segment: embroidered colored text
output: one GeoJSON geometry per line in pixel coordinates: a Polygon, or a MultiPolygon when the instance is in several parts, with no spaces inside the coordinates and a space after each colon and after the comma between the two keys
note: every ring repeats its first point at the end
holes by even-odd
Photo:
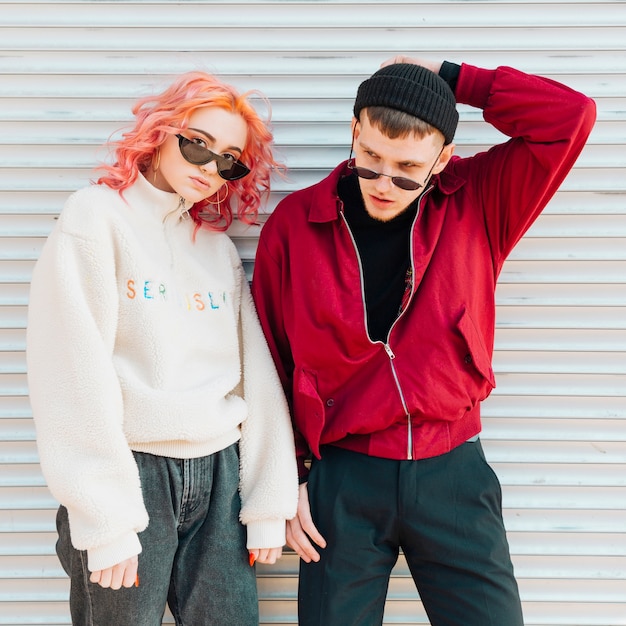
{"type": "Polygon", "coordinates": [[[165,285],[156,281],[147,280],[143,281],[136,281],[133,279],[126,280],[126,297],[131,300],[138,299],[157,301],[177,301],[183,306],[189,310],[193,310],[202,311],[206,309],[213,310],[219,309],[225,305],[227,301],[227,292],[223,291],[198,291],[188,294],[184,294],[177,291],[173,292],[167,289],[165,285]]]}

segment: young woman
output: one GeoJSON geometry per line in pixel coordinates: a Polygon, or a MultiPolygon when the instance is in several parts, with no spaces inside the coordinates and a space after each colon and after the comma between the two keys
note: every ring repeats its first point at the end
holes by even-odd
{"type": "Polygon", "coordinates": [[[204,72],[186,73],[161,94],[140,100],[134,107],[135,126],[116,143],[114,164],[104,165],[98,182],[70,196],[35,268],[31,288],[27,340],[28,376],[42,469],[53,494],[59,501],[57,554],[71,581],[70,603],[73,625],[160,626],[167,601],[178,625],[258,625],[258,611],[253,562],[272,563],[280,557],[285,538],[285,521],[295,515],[298,489],[293,440],[287,406],[259,324],[240,259],[225,231],[232,219],[231,201],[235,198],[239,219],[252,223],[276,162],[271,151],[272,135],[245,95],[204,72]]]}

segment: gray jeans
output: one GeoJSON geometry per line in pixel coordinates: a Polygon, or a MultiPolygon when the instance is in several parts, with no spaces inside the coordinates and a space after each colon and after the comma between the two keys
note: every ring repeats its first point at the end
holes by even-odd
{"type": "Polygon", "coordinates": [[[160,626],[167,602],[178,626],[258,626],[258,605],[255,572],[248,564],[245,529],[239,522],[240,501],[238,492],[239,472],[238,448],[236,444],[210,456],[193,459],[173,459],[135,452],[140,475],[144,500],[150,517],[149,527],[139,535],[143,551],[139,556],[139,587],[119,590],[104,589],[89,582],[86,553],[71,547],[67,510],[60,506],[57,517],[58,540],[57,553],[62,564],[71,579],[70,604],[73,624],[79,626],[160,626]]]}

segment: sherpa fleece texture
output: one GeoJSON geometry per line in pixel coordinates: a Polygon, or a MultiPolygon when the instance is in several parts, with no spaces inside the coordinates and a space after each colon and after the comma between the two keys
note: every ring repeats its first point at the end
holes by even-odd
{"type": "Polygon", "coordinates": [[[258,321],[242,265],[232,241],[226,234],[200,230],[193,241],[194,222],[187,217],[184,199],[156,189],[142,177],[122,194],[105,186],[90,186],[70,196],[35,268],[31,288],[27,336],[28,379],[42,469],[53,495],[68,508],[73,545],[88,552],[90,570],[107,568],[142,551],[137,534],[149,524],[132,450],[176,458],[192,458],[212,454],[240,440],[240,468],[241,520],[247,527],[249,548],[275,547],[285,544],[285,520],[295,516],[298,486],[292,431],[286,402],[258,321]]]}

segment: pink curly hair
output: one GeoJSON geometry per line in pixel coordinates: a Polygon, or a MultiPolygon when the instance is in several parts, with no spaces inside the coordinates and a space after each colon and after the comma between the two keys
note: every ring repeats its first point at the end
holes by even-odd
{"type": "Polygon", "coordinates": [[[215,76],[199,71],[184,73],[162,93],[142,98],[133,106],[132,112],[136,119],[134,127],[122,135],[122,139],[114,142],[115,161],[113,165],[103,163],[98,169],[106,172],[97,181],[121,192],[134,183],[139,173],[147,170],[158,147],[167,139],[168,135],[178,133],[186,128],[191,114],[197,109],[209,106],[218,107],[241,116],[247,124],[248,136],[241,160],[250,169],[250,173],[242,179],[227,182],[229,193],[226,199],[219,203],[215,196],[193,205],[189,212],[197,226],[223,231],[227,230],[233,220],[231,200],[234,194],[238,199],[237,215],[240,220],[249,224],[255,223],[262,198],[269,193],[272,170],[284,168],[273,158],[273,136],[268,125],[270,120],[263,121],[248,100],[251,95],[257,95],[270,108],[267,100],[259,91],[249,91],[241,94],[233,87],[218,80],[215,76]]]}

